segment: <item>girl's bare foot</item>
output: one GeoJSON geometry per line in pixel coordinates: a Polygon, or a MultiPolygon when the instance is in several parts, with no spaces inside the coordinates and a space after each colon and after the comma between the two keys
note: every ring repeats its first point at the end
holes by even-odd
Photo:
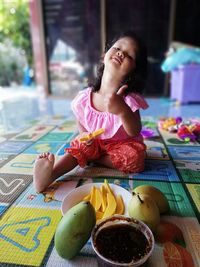
{"type": "Polygon", "coordinates": [[[34,185],[37,192],[41,192],[53,182],[52,177],[52,173],[55,159],[54,154],[48,153],[44,153],[37,156],[34,167],[33,178],[34,185]]]}

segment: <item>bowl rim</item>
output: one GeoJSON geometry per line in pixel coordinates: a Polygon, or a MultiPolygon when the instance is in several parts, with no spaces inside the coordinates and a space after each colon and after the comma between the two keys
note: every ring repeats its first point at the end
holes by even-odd
{"type": "Polygon", "coordinates": [[[126,267],[129,266],[131,267],[132,266],[136,267],[141,265],[146,262],[151,255],[154,249],[155,243],[154,235],[153,234],[150,228],[145,223],[140,220],[135,219],[124,215],[112,215],[100,221],[94,227],[91,234],[91,241],[92,247],[98,257],[102,259],[104,261],[117,267],[118,266],[126,267]],[[123,223],[123,221],[125,221],[124,223],[128,223],[131,222],[139,225],[146,229],[145,233],[143,233],[148,240],[151,248],[150,249],[146,255],[142,258],[136,261],[132,261],[128,263],[118,263],[109,259],[106,258],[102,255],[101,255],[97,249],[94,244],[95,239],[95,235],[98,231],[100,227],[102,227],[106,222],[110,222],[108,221],[120,221],[123,223]],[[148,232],[148,236],[147,238],[146,232],[148,232]]]}

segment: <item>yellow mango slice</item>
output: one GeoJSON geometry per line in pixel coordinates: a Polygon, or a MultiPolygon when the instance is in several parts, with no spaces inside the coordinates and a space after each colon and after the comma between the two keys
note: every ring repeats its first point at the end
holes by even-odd
{"type": "Polygon", "coordinates": [[[109,184],[106,178],[104,181],[104,183],[105,187],[108,193],[109,191],[112,195],[113,194],[112,189],[111,189],[109,184]]]}
{"type": "Polygon", "coordinates": [[[115,195],[110,186],[107,180],[105,179],[103,184],[102,184],[100,188],[93,186],[91,188],[90,192],[82,199],[88,201],[92,204],[95,209],[96,215],[96,220],[98,221],[114,214],[124,214],[125,207],[123,199],[121,195],[115,195]]]}
{"type": "Polygon", "coordinates": [[[101,211],[104,212],[106,208],[107,204],[107,191],[105,187],[105,185],[102,185],[100,189],[102,194],[102,200],[101,211]]]}
{"type": "Polygon", "coordinates": [[[89,140],[98,136],[105,132],[106,131],[102,128],[99,129],[93,132],[88,134],[89,135],[85,135],[85,136],[80,138],[79,140],[82,142],[85,141],[89,141],[89,140]]]}
{"type": "Polygon", "coordinates": [[[90,201],[91,195],[91,193],[90,193],[84,197],[83,200],[84,201],[90,201]]]}
{"type": "Polygon", "coordinates": [[[96,188],[95,186],[92,186],[91,191],[90,203],[92,204],[95,209],[96,202],[96,198],[95,194],[96,188]]]}
{"type": "Polygon", "coordinates": [[[103,218],[103,212],[97,211],[96,212],[96,220],[99,220],[103,218]]]}
{"type": "Polygon", "coordinates": [[[100,208],[102,204],[102,195],[100,190],[97,186],[97,188],[95,188],[95,204],[94,208],[95,206],[95,211],[98,211],[100,208]]]}
{"type": "Polygon", "coordinates": [[[117,205],[116,209],[115,214],[124,214],[124,208],[125,210],[123,199],[121,195],[117,195],[116,198],[117,205]]]}
{"type": "Polygon", "coordinates": [[[94,137],[94,138],[100,135],[105,132],[105,129],[101,128],[97,130],[92,133],[92,137],[94,137]]]}
{"type": "Polygon", "coordinates": [[[114,195],[110,192],[108,192],[107,195],[107,206],[103,216],[103,218],[105,218],[114,214],[116,209],[117,203],[116,205],[116,201],[114,195]]]}

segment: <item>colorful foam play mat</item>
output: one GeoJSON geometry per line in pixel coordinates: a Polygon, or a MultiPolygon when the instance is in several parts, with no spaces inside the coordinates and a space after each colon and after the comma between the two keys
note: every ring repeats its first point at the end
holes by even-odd
{"type": "MultiPolygon", "coordinates": [[[[105,179],[111,184],[116,184],[131,192],[133,188],[142,185],[150,185],[156,187],[166,195],[171,211],[161,216],[160,226],[162,238],[156,237],[154,250],[146,266],[155,267],[200,267],[200,227],[199,223],[200,201],[200,148],[199,135],[195,138],[179,135],[176,129],[170,130],[160,126],[156,118],[148,117],[142,117],[143,129],[142,133],[147,147],[145,170],[140,173],[127,174],[111,169],[95,165],[89,165],[85,168],[77,167],[67,174],[61,177],[47,188],[44,193],[37,193],[33,186],[33,167],[37,154],[45,152],[53,152],[58,160],[64,153],[65,148],[70,146],[70,141],[78,134],[75,122],[67,120],[63,117],[53,117],[45,122],[39,120],[20,132],[8,135],[2,135],[0,141],[0,266],[84,266],[91,267],[98,266],[96,256],[92,248],[90,239],[84,246],[77,256],[70,260],[63,259],[58,254],[54,245],[54,234],[62,217],[61,208],[62,202],[66,195],[76,188],[87,183],[103,183],[105,179]]],[[[195,124],[200,123],[196,118],[195,124]]]]}

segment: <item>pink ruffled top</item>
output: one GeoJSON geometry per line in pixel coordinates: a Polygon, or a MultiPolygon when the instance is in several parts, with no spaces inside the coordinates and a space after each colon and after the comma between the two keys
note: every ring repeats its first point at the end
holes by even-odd
{"type": "MultiPolygon", "coordinates": [[[[107,139],[114,141],[126,139],[131,137],[125,132],[123,127],[122,122],[120,118],[114,114],[107,112],[102,112],[95,109],[92,104],[92,88],[88,88],[79,92],[77,96],[74,99],[71,104],[72,109],[76,118],[81,124],[88,132],[92,132],[100,128],[104,128],[105,132],[98,137],[104,140],[107,139]]],[[[140,108],[147,109],[148,105],[144,98],[140,95],[135,93],[131,93],[124,97],[126,103],[132,110],[134,112],[140,108]]],[[[134,136],[134,140],[142,141],[142,136],[140,135],[135,137],[134,136]]]]}

